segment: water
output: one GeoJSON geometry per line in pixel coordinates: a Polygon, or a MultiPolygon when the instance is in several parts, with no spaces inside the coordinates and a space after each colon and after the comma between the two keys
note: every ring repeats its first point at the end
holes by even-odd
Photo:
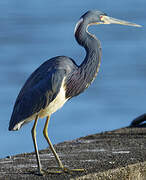
{"type": "MultiPolygon", "coordinates": [[[[79,65],[85,55],[83,48],[79,47],[74,38],[74,26],[81,15],[89,9],[99,9],[114,17],[144,25],[143,28],[139,28],[116,25],[105,25],[90,27],[90,31],[96,35],[101,41],[103,54],[101,67],[98,76],[90,88],[81,95],[66,103],[64,107],[53,115],[50,122],[49,131],[49,135],[53,143],[56,143],[107,130],[111,130],[129,125],[132,119],[146,112],[146,93],[145,95],[146,86],[146,31],[145,27],[146,23],[146,14],[145,10],[146,4],[145,0],[138,1],[136,0],[131,1],[129,0],[125,1],[121,0],[117,1],[99,0],[81,0],[77,2],[64,0],[60,1],[54,0],[41,1],[41,0],[24,1],[11,0],[0,1],[0,86],[0,113],[1,117],[0,124],[0,158],[4,157],[8,155],[13,155],[17,153],[29,152],[33,151],[33,146],[30,132],[32,123],[25,126],[17,132],[8,132],[8,126],[10,117],[16,97],[21,87],[29,75],[44,61],[54,56],[61,55],[66,55],[72,57],[79,65]]],[[[44,119],[40,121],[37,129],[38,135],[37,135],[39,150],[48,147],[44,139],[42,133],[44,119]]]]}

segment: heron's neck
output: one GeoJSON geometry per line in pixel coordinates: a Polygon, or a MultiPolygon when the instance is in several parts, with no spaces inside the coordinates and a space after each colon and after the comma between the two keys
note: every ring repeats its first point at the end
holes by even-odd
{"type": "Polygon", "coordinates": [[[82,18],[77,24],[75,30],[75,37],[78,43],[85,48],[86,52],[86,56],[84,60],[79,67],[80,73],[81,71],[82,76],[84,76],[84,80],[86,84],[86,87],[93,81],[96,76],[99,69],[101,58],[101,48],[99,40],[87,31],[88,25],[88,23],[84,22],[82,18]]]}

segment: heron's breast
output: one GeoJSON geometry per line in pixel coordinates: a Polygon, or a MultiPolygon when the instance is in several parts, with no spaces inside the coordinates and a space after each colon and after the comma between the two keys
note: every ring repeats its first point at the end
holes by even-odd
{"type": "Polygon", "coordinates": [[[64,85],[64,80],[63,82],[59,92],[56,97],[46,108],[41,110],[39,113],[39,117],[42,118],[48,116],[49,116],[55,112],[62,107],[67,100],[68,100],[65,95],[65,89],[66,89],[64,85]]]}

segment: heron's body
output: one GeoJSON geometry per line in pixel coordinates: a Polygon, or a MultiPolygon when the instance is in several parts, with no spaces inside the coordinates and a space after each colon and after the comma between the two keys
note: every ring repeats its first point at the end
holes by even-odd
{"type": "Polygon", "coordinates": [[[109,17],[105,14],[99,11],[93,10],[95,11],[89,11],[82,16],[76,26],[75,31],[75,37],[78,43],[85,48],[86,52],[86,56],[82,63],[78,66],[75,61],[70,58],[65,56],[61,56],[55,57],[45,62],[37,69],[33,72],[24,85],[21,90],[16,100],[10,122],[9,126],[9,130],[18,130],[24,124],[30,121],[35,119],[35,121],[32,130],[32,135],[38,166],[39,173],[42,173],[42,170],[38,151],[36,139],[36,127],[38,118],[42,118],[47,117],[43,133],[58,163],[60,168],[65,171],[65,169],[54,148],[48,136],[47,130],[49,119],[52,113],[56,112],[60,108],[63,106],[66,101],[84,91],[91,83],[95,78],[99,69],[100,65],[101,57],[101,48],[99,40],[93,35],[88,32],[87,29],[89,25],[98,24],[108,24],[113,23],[129,25],[138,26],[138,25],[115,19],[109,17]]]}
{"type": "Polygon", "coordinates": [[[37,114],[41,118],[45,117],[49,115],[49,116],[63,106],[63,105],[68,99],[66,96],[66,84],[65,86],[66,76],[71,73],[72,73],[72,69],[76,69],[76,66],[72,60],[66,57],[60,56],[51,59],[42,64],[29,78],[24,85],[19,94],[16,101],[10,123],[10,129],[17,130],[24,124],[34,119],[36,119],[35,118],[37,114]],[[13,120],[15,119],[15,123],[13,123],[14,121],[13,120]]]}
{"type": "Polygon", "coordinates": [[[43,108],[38,112],[37,112],[32,115],[31,115],[25,119],[23,119],[14,126],[13,130],[19,130],[22,125],[35,119],[36,115],[38,114],[40,118],[45,118],[43,117],[49,116],[55,112],[62,107],[67,100],[66,96],[65,95],[65,89],[64,80],[63,80],[59,91],[57,95],[47,106],[48,107],[43,108]]]}
{"type": "Polygon", "coordinates": [[[88,41],[88,43],[84,44],[87,54],[83,62],[79,66],[70,58],[65,56],[61,56],[55,57],[49,60],[44,63],[35,71],[31,75],[24,85],[17,98],[12,115],[10,122],[10,130],[17,130],[24,124],[34,119],[35,116],[38,115],[42,118],[53,113],[58,109],[62,107],[65,102],[69,99],[79,94],[85,90],[93,80],[97,74],[100,64],[101,55],[101,51],[100,42],[93,36],[86,32],[86,28],[87,26],[82,27],[83,20],[81,19],[77,25],[75,33],[78,42],[82,45],[82,36],[86,33],[88,41]],[[80,34],[80,40],[78,37],[80,34]]]}

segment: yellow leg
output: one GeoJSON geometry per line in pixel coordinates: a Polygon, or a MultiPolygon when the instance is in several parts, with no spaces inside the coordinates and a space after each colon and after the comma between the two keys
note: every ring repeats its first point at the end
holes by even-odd
{"type": "Polygon", "coordinates": [[[43,132],[44,136],[46,139],[51,149],[51,150],[55,157],[59,166],[59,167],[63,169],[64,167],[60,159],[53,146],[48,136],[48,126],[50,118],[49,115],[46,120],[46,121],[43,132]]]}
{"type": "Polygon", "coordinates": [[[35,119],[35,121],[31,131],[32,135],[33,142],[35,150],[36,157],[37,161],[38,169],[39,174],[42,174],[42,169],[40,159],[37,145],[36,136],[36,129],[37,123],[39,116],[37,115],[35,119]]]}
{"type": "Polygon", "coordinates": [[[78,172],[82,172],[86,170],[82,169],[71,169],[71,170],[67,168],[64,167],[60,159],[53,146],[48,136],[48,126],[50,118],[49,115],[46,120],[46,121],[43,132],[44,136],[46,139],[50,147],[52,152],[54,155],[56,159],[60,169],[62,170],[60,171],[61,170],[57,171],[47,171],[50,173],[59,173],[66,172],[64,173],[78,172]]]}

